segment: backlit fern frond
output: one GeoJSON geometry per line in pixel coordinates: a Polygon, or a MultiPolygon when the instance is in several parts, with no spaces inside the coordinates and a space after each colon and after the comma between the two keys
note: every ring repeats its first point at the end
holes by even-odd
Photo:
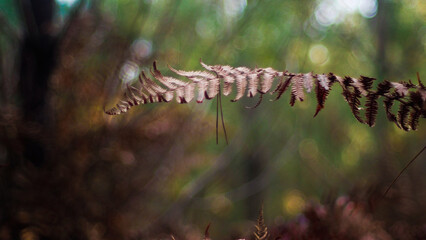
{"type": "Polygon", "coordinates": [[[327,74],[301,73],[291,73],[287,71],[280,71],[270,68],[260,68],[250,69],[246,67],[233,67],[225,65],[208,65],[200,61],[202,66],[206,71],[187,71],[177,70],[169,66],[170,70],[176,74],[187,79],[186,81],[164,75],[159,71],[155,61],[151,70],[152,79],[142,71],[139,76],[139,87],[128,86],[123,99],[114,107],[104,112],[110,115],[116,115],[124,113],[134,106],[144,104],[162,102],[169,102],[175,98],[178,103],[189,103],[196,97],[197,103],[202,103],[205,99],[209,100],[221,94],[228,96],[235,90],[235,97],[230,101],[235,102],[239,100],[245,95],[251,99],[260,93],[260,101],[265,94],[275,95],[276,101],[290,88],[290,105],[294,106],[295,102],[305,100],[305,92],[310,93],[315,85],[315,93],[317,101],[315,116],[324,108],[326,99],[334,84],[337,83],[342,89],[342,93],[354,116],[359,122],[374,126],[377,115],[379,98],[383,99],[384,109],[388,119],[399,127],[406,131],[417,129],[420,118],[426,118],[426,88],[421,82],[419,76],[417,85],[410,82],[394,82],[384,81],[379,83],[375,91],[372,87],[375,79],[363,76],[358,78],[337,76],[332,73],[327,74]],[[395,102],[399,103],[399,109],[396,115],[391,110],[395,102]],[[361,98],[366,98],[365,106],[361,107],[361,98]]]}

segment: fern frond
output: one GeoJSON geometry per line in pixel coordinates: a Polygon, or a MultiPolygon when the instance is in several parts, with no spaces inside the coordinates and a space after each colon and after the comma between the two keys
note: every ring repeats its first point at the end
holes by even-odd
{"type": "Polygon", "coordinates": [[[396,115],[392,113],[392,107],[394,103],[394,99],[388,98],[384,100],[385,111],[387,116],[388,120],[395,123],[399,129],[401,127],[398,122],[396,115]]]}
{"type": "Polygon", "coordinates": [[[310,93],[312,91],[313,85],[314,80],[311,72],[309,73],[303,74],[303,80],[304,86],[305,88],[307,93],[310,93]]]}
{"type": "Polygon", "coordinates": [[[257,220],[257,224],[255,225],[256,231],[252,234],[254,234],[256,240],[265,240],[268,238],[269,234],[266,226],[264,222],[263,211],[263,205],[259,213],[259,215],[257,220]]]}
{"type": "Polygon", "coordinates": [[[250,72],[248,75],[248,82],[249,80],[248,87],[249,85],[247,96],[251,98],[253,98],[256,94],[258,91],[258,84],[259,80],[258,75],[256,71],[257,70],[250,72]]]}
{"type": "Polygon", "coordinates": [[[325,102],[329,93],[329,89],[330,89],[328,78],[326,75],[322,74],[321,74],[317,76],[316,86],[317,106],[316,111],[314,115],[315,118],[319,112],[319,111],[323,109],[324,107],[325,102]]]}
{"type": "Polygon", "coordinates": [[[332,73],[327,74],[299,73],[282,72],[271,68],[261,68],[233,67],[225,65],[207,65],[200,60],[201,66],[207,71],[189,71],[177,70],[169,65],[169,69],[178,76],[185,77],[187,81],[164,75],[158,69],[155,61],[150,72],[153,78],[148,77],[143,70],[139,76],[140,86],[127,86],[124,96],[115,106],[104,112],[110,115],[118,115],[126,112],[132,107],[143,104],[162,102],[169,102],[175,98],[178,103],[187,103],[192,101],[197,93],[196,102],[201,103],[205,99],[210,100],[221,94],[228,96],[235,90],[236,96],[230,101],[235,102],[239,100],[245,95],[251,98],[259,93],[260,97],[256,107],[262,102],[263,95],[270,93],[277,101],[290,87],[290,106],[294,105],[296,101],[303,101],[305,97],[305,91],[310,94],[315,84],[315,93],[317,101],[315,116],[323,109],[329,93],[334,83],[338,82],[343,91],[342,95],[348,104],[354,116],[359,122],[374,126],[377,115],[379,98],[383,98],[384,108],[388,120],[394,123],[405,131],[417,129],[420,118],[426,118],[426,89],[419,77],[417,86],[410,81],[390,82],[386,80],[378,84],[377,89],[373,90],[373,82],[377,79],[363,76],[357,78],[336,76],[332,73]],[[394,103],[400,104],[397,116],[391,111],[394,103]],[[361,98],[365,98],[365,107],[361,106],[361,98]],[[361,111],[365,116],[365,120],[361,116],[361,111]]]}
{"type": "Polygon", "coordinates": [[[303,75],[297,75],[292,78],[292,85],[291,96],[290,105],[293,106],[296,100],[297,101],[303,101],[304,99],[304,78],[301,76],[303,75]]]}
{"type": "Polygon", "coordinates": [[[378,107],[377,98],[378,100],[378,95],[374,93],[370,93],[367,95],[366,110],[365,114],[366,118],[366,123],[371,127],[375,125],[376,118],[377,114],[378,107]]]}
{"type": "Polygon", "coordinates": [[[275,100],[278,100],[287,89],[290,85],[291,81],[294,76],[289,76],[283,83],[283,78],[282,78],[280,83],[277,86],[276,90],[273,90],[275,91],[271,93],[274,94],[276,92],[278,92],[276,97],[275,100]]]}
{"type": "Polygon", "coordinates": [[[407,121],[409,114],[409,110],[410,112],[409,106],[407,104],[401,103],[398,112],[398,122],[401,127],[406,131],[408,131],[409,130],[407,125],[407,121]]]}
{"type": "Polygon", "coordinates": [[[394,88],[396,93],[397,93],[399,97],[403,97],[407,95],[408,93],[408,87],[406,86],[407,84],[403,82],[399,83],[397,82],[393,82],[392,84],[394,88]]]}
{"type": "Polygon", "coordinates": [[[237,94],[235,98],[232,100],[230,101],[234,102],[238,101],[240,99],[244,96],[247,85],[247,74],[251,73],[250,72],[250,69],[243,67],[240,67],[235,69],[236,73],[237,71],[236,80],[237,94]]]}
{"type": "Polygon", "coordinates": [[[421,115],[421,111],[419,109],[415,108],[411,111],[409,121],[409,124],[412,130],[417,130],[418,125],[419,123],[419,119],[421,115]]]}

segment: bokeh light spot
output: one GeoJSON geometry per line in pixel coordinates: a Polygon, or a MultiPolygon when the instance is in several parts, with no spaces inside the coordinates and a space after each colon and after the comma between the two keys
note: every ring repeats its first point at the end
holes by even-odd
{"type": "Polygon", "coordinates": [[[61,5],[64,5],[71,6],[77,1],[75,0],[56,0],[57,3],[61,5]]]}
{"type": "Polygon", "coordinates": [[[321,65],[325,64],[328,60],[329,56],[329,52],[327,48],[323,45],[322,44],[318,44],[313,46],[312,46],[309,51],[309,57],[312,63],[316,64],[317,65],[321,65]]]}
{"type": "Polygon", "coordinates": [[[359,12],[363,17],[368,18],[372,18],[377,14],[377,10],[378,6],[377,0],[361,0],[359,1],[358,10],[359,12]]]}
{"type": "Polygon", "coordinates": [[[22,230],[20,234],[20,239],[23,240],[38,240],[39,238],[37,234],[35,233],[33,229],[29,228],[26,228],[22,230]]]}
{"type": "Polygon", "coordinates": [[[247,0],[224,0],[224,10],[227,16],[235,16],[240,14],[243,12],[247,5],[247,0]]]}
{"type": "Polygon", "coordinates": [[[354,14],[358,12],[360,14],[365,18],[372,18],[376,15],[378,6],[377,0],[322,0],[316,8],[314,13],[316,21],[321,25],[325,27],[343,22],[349,16],[354,14]]]}
{"type": "Polygon", "coordinates": [[[122,82],[126,84],[131,82],[138,74],[139,68],[137,64],[135,62],[131,61],[127,61],[123,66],[120,71],[120,78],[122,81],[122,82]]]}
{"type": "Polygon", "coordinates": [[[305,205],[305,199],[303,195],[300,191],[296,190],[292,190],[285,195],[283,199],[283,208],[284,212],[292,216],[294,216],[300,213],[304,209],[305,205]]]}
{"type": "Polygon", "coordinates": [[[143,39],[139,39],[134,42],[131,47],[132,51],[132,52],[138,60],[141,60],[146,58],[150,56],[152,52],[152,46],[151,42],[148,41],[143,39]]]}

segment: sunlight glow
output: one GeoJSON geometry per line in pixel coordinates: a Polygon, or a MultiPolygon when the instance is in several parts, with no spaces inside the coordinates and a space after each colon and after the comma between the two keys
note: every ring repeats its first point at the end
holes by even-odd
{"type": "Polygon", "coordinates": [[[292,190],[286,194],[283,198],[283,209],[285,213],[291,216],[294,216],[298,214],[304,209],[305,205],[306,204],[304,195],[298,190],[292,190]]]}
{"type": "Polygon", "coordinates": [[[372,18],[376,15],[378,6],[377,0],[321,0],[315,11],[315,18],[318,23],[323,26],[329,26],[333,24],[337,24],[342,22],[349,16],[358,13],[365,18],[372,18]]]}
{"type": "Polygon", "coordinates": [[[122,81],[122,82],[126,84],[129,83],[138,76],[139,68],[137,64],[135,62],[131,61],[127,61],[122,67],[119,74],[120,78],[122,81]]]}
{"type": "Polygon", "coordinates": [[[75,0],[56,0],[57,3],[61,5],[64,5],[71,6],[77,1],[75,0]]]}
{"type": "Polygon", "coordinates": [[[309,57],[312,63],[319,65],[323,65],[324,64],[328,61],[329,57],[329,53],[328,48],[321,44],[316,44],[311,47],[309,51],[309,57]]]}
{"type": "Polygon", "coordinates": [[[240,14],[243,12],[247,5],[247,0],[224,0],[224,10],[227,16],[235,16],[240,14]]]}

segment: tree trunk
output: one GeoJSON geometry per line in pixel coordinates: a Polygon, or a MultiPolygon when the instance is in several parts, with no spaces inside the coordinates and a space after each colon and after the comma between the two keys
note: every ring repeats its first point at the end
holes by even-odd
{"type": "Polygon", "coordinates": [[[21,56],[19,90],[20,98],[22,102],[21,108],[24,120],[26,125],[29,129],[30,134],[25,134],[22,138],[24,160],[30,162],[36,166],[41,167],[45,162],[47,157],[45,144],[42,141],[48,128],[48,122],[50,111],[47,97],[49,88],[48,83],[56,61],[56,39],[52,33],[55,4],[54,0],[22,0],[21,3],[23,17],[26,24],[26,28],[21,47],[21,56]]]}

